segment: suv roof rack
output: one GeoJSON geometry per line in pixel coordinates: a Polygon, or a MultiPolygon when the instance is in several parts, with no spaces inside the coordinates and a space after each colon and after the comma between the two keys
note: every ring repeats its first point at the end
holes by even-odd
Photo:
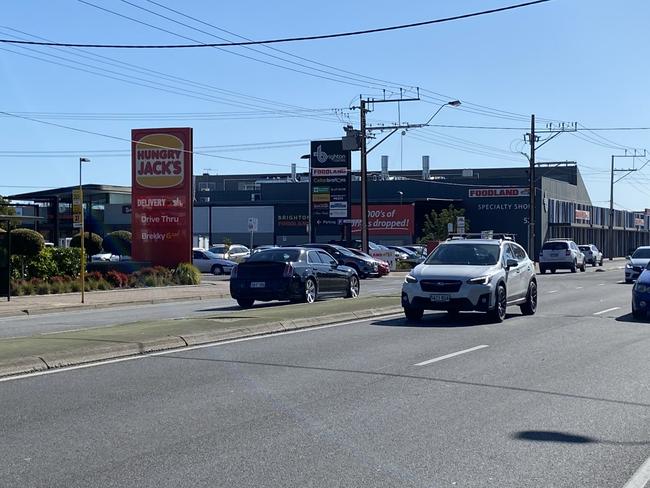
{"type": "Polygon", "coordinates": [[[516,241],[516,234],[510,233],[497,233],[490,231],[485,231],[480,233],[449,233],[447,240],[474,239],[488,239],[503,240],[516,241]]]}

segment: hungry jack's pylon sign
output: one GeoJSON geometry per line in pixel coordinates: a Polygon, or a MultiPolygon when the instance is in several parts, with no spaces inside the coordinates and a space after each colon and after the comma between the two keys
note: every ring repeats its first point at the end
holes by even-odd
{"type": "Polygon", "coordinates": [[[159,129],[132,129],[132,258],[138,261],[148,261],[155,265],[173,267],[182,262],[191,262],[192,236],[192,181],[193,167],[192,163],[193,139],[192,128],[163,128],[159,129]]]}

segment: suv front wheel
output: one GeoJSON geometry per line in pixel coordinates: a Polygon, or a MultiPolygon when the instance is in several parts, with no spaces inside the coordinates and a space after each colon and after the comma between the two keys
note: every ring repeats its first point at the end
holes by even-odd
{"type": "Polygon", "coordinates": [[[505,287],[502,283],[497,288],[495,294],[495,305],[493,309],[488,312],[490,317],[492,321],[498,323],[503,322],[506,316],[507,300],[507,296],[505,287]]]}
{"type": "Polygon", "coordinates": [[[531,315],[535,314],[537,306],[537,286],[535,281],[531,280],[529,284],[527,293],[526,298],[526,302],[522,305],[520,307],[522,314],[527,315],[531,315]]]}

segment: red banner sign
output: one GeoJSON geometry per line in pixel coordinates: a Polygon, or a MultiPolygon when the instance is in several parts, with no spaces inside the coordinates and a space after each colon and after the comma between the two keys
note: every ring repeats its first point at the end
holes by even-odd
{"type": "Polygon", "coordinates": [[[192,179],[193,169],[192,162],[193,138],[192,128],[164,128],[160,129],[136,129],[132,131],[132,258],[139,261],[148,261],[155,265],[174,267],[183,262],[191,262],[192,236],[192,179]]]}
{"type": "MultiPolygon", "coordinates": [[[[368,205],[368,226],[370,235],[412,235],[414,232],[414,209],[412,205],[368,205]]],[[[360,205],[352,205],[352,233],[361,233],[361,210],[360,205]]]]}
{"type": "Polygon", "coordinates": [[[589,221],[590,219],[590,213],[589,211],[576,209],[575,212],[575,216],[576,220],[582,220],[589,221]]]}

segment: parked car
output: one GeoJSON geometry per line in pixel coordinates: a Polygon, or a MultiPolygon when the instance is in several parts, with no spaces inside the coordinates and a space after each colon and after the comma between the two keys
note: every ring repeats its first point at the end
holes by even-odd
{"type": "Polygon", "coordinates": [[[627,256],[628,261],[625,266],[625,283],[631,283],[639,277],[650,261],[650,246],[642,246],[637,248],[631,256],[627,256]]]}
{"type": "Polygon", "coordinates": [[[233,268],[238,263],[218,257],[218,255],[200,248],[193,248],[193,265],[198,268],[202,272],[207,273],[211,273],[215,275],[230,274],[233,268]]]}
{"type": "Polygon", "coordinates": [[[535,314],[537,307],[537,284],[535,275],[534,264],[521,246],[506,239],[450,239],[440,244],[427,258],[425,262],[415,267],[406,277],[402,287],[402,305],[407,319],[416,321],[422,318],[424,310],[446,310],[449,314],[454,315],[461,311],[482,311],[488,313],[492,320],[499,323],[505,319],[507,306],[519,305],[523,314],[528,315],[535,314]]]}
{"type": "Polygon", "coordinates": [[[632,294],[632,300],[631,305],[633,317],[637,319],[646,318],[648,310],[650,307],[650,262],[642,271],[633,287],[632,294]]]}
{"type": "Polygon", "coordinates": [[[251,250],[251,254],[253,254],[261,251],[264,250],[277,248],[279,246],[273,245],[261,245],[256,247],[251,250]]]}
{"type": "Polygon", "coordinates": [[[339,264],[337,260],[321,249],[309,249],[298,247],[286,247],[271,249],[252,254],[246,261],[237,265],[233,270],[230,281],[230,294],[242,308],[250,308],[256,300],[262,301],[281,300],[300,301],[311,303],[322,297],[342,296],[348,298],[356,298],[359,294],[360,287],[358,274],[351,268],[339,264]]]}
{"type": "Polygon", "coordinates": [[[377,264],[378,276],[381,277],[386,275],[390,273],[390,267],[387,262],[377,258],[373,257],[366,253],[354,248],[348,248],[348,250],[355,254],[355,255],[375,261],[377,264]]]}
{"type": "Polygon", "coordinates": [[[570,240],[549,240],[543,244],[542,248],[539,255],[539,261],[540,273],[543,274],[549,269],[554,274],[557,269],[569,269],[574,274],[579,268],[583,273],[586,269],[585,256],[574,242],[570,240]]]}
{"type": "Polygon", "coordinates": [[[580,250],[585,256],[585,262],[595,267],[596,265],[603,266],[603,254],[595,245],[591,244],[586,245],[580,245],[578,246],[580,250]]]}
{"type": "Polygon", "coordinates": [[[396,252],[396,259],[409,264],[412,266],[415,266],[423,262],[426,256],[424,256],[402,246],[389,245],[388,248],[396,252]]]}
{"type": "Polygon", "coordinates": [[[246,246],[239,244],[233,244],[229,246],[222,244],[209,247],[209,251],[221,258],[237,262],[240,262],[244,259],[250,256],[250,250],[246,246]]]}
{"type": "Polygon", "coordinates": [[[301,246],[301,247],[322,249],[335,258],[339,264],[353,268],[362,279],[372,276],[377,276],[379,275],[377,262],[370,258],[358,256],[348,249],[344,247],[333,244],[325,244],[311,243],[301,246]]]}
{"type": "Polygon", "coordinates": [[[425,257],[427,256],[427,250],[426,246],[418,245],[410,245],[406,246],[401,246],[408,250],[412,251],[418,255],[425,257]]]}

